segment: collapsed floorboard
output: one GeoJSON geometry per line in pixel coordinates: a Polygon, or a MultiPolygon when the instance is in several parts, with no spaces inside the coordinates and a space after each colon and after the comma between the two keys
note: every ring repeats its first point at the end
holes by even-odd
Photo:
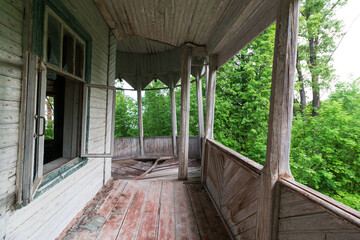
{"type": "MultiPolygon", "coordinates": [[[[175,158],[167,158],[165,159],[161,159],[155,164],[155,160],[146,160],[148,159],[138,160],[131,159],[123,160],[112,160],[112,175],[114,179],[138,179],[140,176],[142,180],[178,180],[178,160],[175,158]]],[[[201,174],[200,165],[200,161],[195,159],[189,159],[188,167],[188,180],[199,180],[201,174]]]]}
{"type": "Polygon", "coordinates": [[[204,188],[196,182],[184,184],[184,182],[176,181],[152,181],[130,180],[116,180],[102,189],[97,195],[81,216],[68,227],[68,231],[62,235],[62,239],[178,239],[230,239],[224,226],[204,188]]]}

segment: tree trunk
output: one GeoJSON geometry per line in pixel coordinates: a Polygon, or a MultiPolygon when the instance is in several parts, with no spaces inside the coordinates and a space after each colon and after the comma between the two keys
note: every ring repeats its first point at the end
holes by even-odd
{"type": "Polygon", "coordinates": [[[302,70],[300,64],[299,54],[297,54],[297,58],[296,67],[298,74],[298,82],[300,83],[300,87],[299,91],[300,95],[300,109],[301,115],[304,115],[304,113],[306,106],[306,97],[304,85],[303,79],[303,75],[302,70]]]}
{"type": "Polygon", "coordinates": [[[317,57],[316,48],[318,44],[318,39],[313,37],[312,36],[309,40],[310,54],[310,69],[312,81],[313,102],[313,107],[312,116],[318,116],[317,110],[318,111],[320,107],[320,97],[319,80],[319,76],[316,72],[314,68],[317,66],[317,57]]]}

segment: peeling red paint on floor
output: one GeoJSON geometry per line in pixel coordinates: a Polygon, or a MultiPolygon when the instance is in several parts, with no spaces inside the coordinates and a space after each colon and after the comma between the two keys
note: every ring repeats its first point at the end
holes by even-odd
{"type": "Polygon", "coordinates": [[[59,239],[93,239],[108,240],[138,239],[142,240],[149,239],[161,239],[165,240],[178,239],[213,239],[217,240],[230,239],[220,218],[205,189],[199,183],[200,171],[200,164],[196,161],[189,161],[189,169],[193,168],[191,180],[184,182],[176,180],[178,163],[175,159],[170,159],[157,166],[142,180],[115,180],[102,189],[79,217],[68,226],[67,232],[60,235],[59,239]]]}

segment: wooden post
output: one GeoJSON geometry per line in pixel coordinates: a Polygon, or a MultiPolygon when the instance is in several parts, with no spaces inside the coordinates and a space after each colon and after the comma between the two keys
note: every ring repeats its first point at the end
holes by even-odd
{"type": "Polygon", "coordinates": [[[207,64],[205,67],[205,99],[207,99],[208,86],[209,72],[209,67],[207,64]]]}
{"type": "Polygon", "coordinates": [[[139,142],[140,152],[140,156],[144,156],[144,140],[143,125],[142,108],[142,102],[141,89],[139,86],[137,90],[138,110],[138,119],[139,137],[139,142]]]}
{"type": "Polygon", "coordinates": [[[293,98],[295,71],[295,63],[297,51],[297,43],[299,12],[299,0],[280,0],[279,5],[277,19],[276,39],[275,43],[272,79],[268,133],[266,161],[261,176],[261,182],[259,196],[257,222],[257,239],[277,239],[280,194],[277,182],[280,177],[285,178],[292,178],[289,165],[292,115],[293,111],[293,98]]]}
{"type": "Polygon", "coordinates": [[[179,154],[179,169],[178,180],[186,180],[188,172],[188,159],[189,137],[189,125],[190,103],[190,84],[191,62],[191,48],[183,45],[181,56],[181,112],[180,131],[179,154]]]}
{"type": "Polygon", "coordinates": [[[198,119],[199,131],[199,137],[202,138],[204,137],[204,122],[203,109],[203,105],[202,86],[202,82],[200,77],[199,74],[196,77],[196,81],[197,99],[198,119]]]}
{"type": "Polygon", "coordinates": [[[206,143],[206,139],[213,139],[214,116],[215,108],[215,101],[216,79],[216,73],[218,61],[218,56],[216,55],[211,55],[209,59],[209,63],[208,80],[206,98],[206,111],[205,134],[202,149],[203,149],[202,153],[201,170],[202,171],[201,178],[202,184],[205,184],[206,173],[205,168],[205,163],[206,147],[205,149],[206,143]]]}
{"type": "Polygon", "coordinates": [[[174,156],[177,156],[177,146],[176,142],[177,134],[177,127],[176,108],[175,92],[174,85],[175,85],[172,81],[171,83],[170,90],[171,112],[172,126],[172,136],[173,152],[174,156]]]}

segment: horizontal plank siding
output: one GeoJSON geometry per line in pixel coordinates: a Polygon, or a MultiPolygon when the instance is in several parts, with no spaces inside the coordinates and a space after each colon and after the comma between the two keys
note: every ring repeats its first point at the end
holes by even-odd
{"type": "Polygon", "coordinates": [[[18,156],[19,130],[20,104],[22,77],[22,46],[23,16],[24,12],[23,1],[8,1],[2,0],[0,3],[0,240],[6,237],[6,225],[8,221],[7,213],[14,203],[15,195],[16,164],[18,156]]]}
{"type": "MultiPolygon", "coordinates": [[[[111,170],[108,158],[106,167],[104,158],[88,159],[85,165],[52,187],[27,206],[14,211],[15,193],[16,166],[18,159],[20,110],[21,102],[23,55],[24,1],[20,0],[1,0],[0,5],[0,238],[11,239],[55,239],[73,218],[95,195],[103,185],[110,177],[111,170]]],[[[115,63],[109,64],[109,29],[93,2],[85,0],[77,1],[61,1],[81,25],[90,35],[92,40],[91,77],[91,82],[106,86],[108,82],[108,72],[112,72],[112,78],[115,78],[115,63]]],[[[94,90],[90,112],[90,140],[89,145],[95,151],[103,151],[105,137],[106,101],[106,94],[100,90],[94,90]]],[[[110,50],[116,49],[116,41],[112,40],[110,50]]]]}
{"type": "MultiPolygon", "coordinates": [[[[144,137],[144,150],[145,156],[153,157],[160,156],[168,156],[173,155],[172,137],[168,136],[164,136],[160,137],[144,137]]],[[[140,156],[140,152],[139,139],[138,137],[127,137],[123,138],[116,138],[114,142],[114,159],[122,159],[135,158],[140,156]]],[[[195,136],[191,136],[189,139],[189,158],[196,159],[200,159],[200,152],[199,137],[195,136]]]]}
{"type": "Polygon", "coordinates": [[[31,204],[13,213],[11,212],[8,213],[7,231],[7,237],[10,239],[22,239],[26,238],[41,239],[53,239],[52,235],[59,235],[63,229],[72,219],[99,190],[102,186],[102,178],[98,178],[97,176],[101,176],[103,169],[103,163],[95,159],[89,161],[87,165],[80,169],[74,174],[63,180],[61,183],[54,186],[49,191],[42,195],[31,204]],[[49,224],[54,220],[57,224],[49,224]],[[59,218],[64,220],[57,222],[59,218]],[[36,234],[40,238],[34,238],[36,234]],[[70,208],[71,212],[66,211],[70,208]],[[52,231],[48,231],[48,229],[53,229],[52,231]]]}

